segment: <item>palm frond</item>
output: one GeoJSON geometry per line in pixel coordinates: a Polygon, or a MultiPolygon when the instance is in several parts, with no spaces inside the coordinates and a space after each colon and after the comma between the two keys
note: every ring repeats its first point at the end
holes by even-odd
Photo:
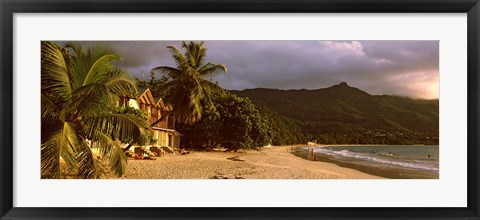
{"type": "Polygon", "coordinates": [[[94,131],[93,136],[91,140],[99,150],[99,152],[102,158],[109,163],[111,169],[117,176],[121,176],[125,173],[126,165],[126,157],[121,147],[116,144],[109,136],[99,131],[94,131]]]}
{"type": "Polygon", "coordinates": [[[70,43],[66,45],[74,52],[71,56],[67,49],[50,42],[42,42],[42,88],[41,97],[42,101],[41,172],[42,178],[64,178],[64,168],[76,171],[75,176],[83,178],[103,178],[107,172],[103,162],[108,162],[111,170],[120,177],[125,171],[126,159],[121,148],[112,141],[112,138],[142,141],[143,136],[151,130],[146,121],[133,115],[113,114],[115,106],[115,98],[121,95],[132,95],[136,93],[135,81],[128,74],[112,65],[112,61],[121,59],[110,48],[97,45],[92,46],[86,51],[78,44],[70,43]],[[86,141],[87,138],[93,141],[93,145],[99,146],[100,154],[96,156],[86,141]]]}
{"type": "Polygon", "coordinates": [[[183,42],[182,43],[182,47],[186,50],[185,54],[185,58],[186,56],[189,63],[190,67],[195,70],[202,66],[206,58],[206,53],[207,49],[203,46],[204,42],[197,42],[191,41],[189,43],[183,42]]]}
{"type": "Polygon", "coordinates": [[[86,55],[85,51],[84,51],[82,46],[81,45],[81,44],[74,42],[67,42],[65,46],[67,48],[69,48],[73,50],[74,54],[75,57],[79,57],[84,58],[86,55]]]}
{"type": "Polygon", "coordinates": [[[84,86],[76,90],[72,96],[71,101],[66,105],[64,110],[65,114],[71,114],[72,117],[76,118],[79,116],[87,116],[98,115],[102,114],[106,111],[111,110],[114,105],[114,101],[107,88],[104,83],[98,82],[96,83],[92,83],[86,86],[84,86]]]}
{"type": "Polygon", "coordinates": [[[55,178],[53,179],[63,178],[63,174],[61,169],[60,158],[60,153],[58,144],[56,141],[59,137],[59,135],[58,135],[51,137],[51,141],[46,142],[41,144],[41,177],[44,178],[55,178]]]}
{"type": "Polygon", "coordinates": [[[100,57],[94,61],[94,62],[91,66],[83,83],[84,86],[94,82],[96,82],[104,79],[109,76],[107,74],[113,70],[113,67],[110,62],[116,60],[120,60],[120,57],[114,54],[105,54],[100,57]]]}
{"type": "Polygon", "coordinates": [[[187,122],[190,124],[193,124],[200,120],[203,110],[201,101],[204,99],[205,95],[205,89],[199,86],[195,86],[190,96],[190,103],[191,113],[190,117],[187,118],[187,122]]]}
{"type": "Polygon", "coordinates": [[[118,69],[117,69],[110,72],[103,82],[110,93],[119,96],[126,96],[124,95],[132,96],[136,94],[137,93],[137,89],[135,85],[135,79],[128,74],[122,70],[118,69]]]}
{"type": "Polygon", "coordinates": [[[210,89],[211,93],[216,94],[223,94],[227,91],[226,90],[216,83],[208,80],[203,80],[201,81],[202,87],[208,87],[210,89]]]}
{"type": "Polygon", "coordinates": [[[139,141],[140,136],[149,134],[150,130],[148,123],[144,120],[136,116],[127,114],[123,114],[107,113],[108,114],[99,115],[85,118],[84,121],[88,129],[87,133],[88,137],[92,137],[97,130],[115,139],[123,140],[130,139],[133,137],[135,137],[134,141],[139,141]]]}
{"type": "Polygon", "coordinates": [[[193,124],[200,120],[203,111],[202,107],[204,99],[213,106],[210,95],[212,87],[202,87],[205,85],[203,77],[208,76],[212,76],[221,72],[227,72],[226,65],[217,65],[210,63],[204,65],[206,57],[207,48],[203,46],[204,42],[196,42],[192,41],[188,42],[182,41],[182,47],[185,51],[184,55],[174,47],[167,47],[171,50],[172,56],[177,64],[177,68],[162,66],[154,68],[152,71],[158,71],[167,76],[170,81],[164,85],[167,92],[167,96],[165,100],[169,102],[173,105],[173,113],[178,120],[188,124],[193,124]]]}
{"type": "Polygon", "coordinates": [[[207,63],[206,65],[202,67],[199,71],[199,75],[203,77],[208,76],[213,76],[223,72],[223,73],[227,73],[228,70],[227,69],[226,65],[220,64],[215,65],[211,63],[207,63]]]}
{"type": "Polygon", "coordinates": [[[41,122],[42,126],[44,126],[48,127],[49,125],[54,123],[58,121],[60,116],[60,111],[52,100],[42,93],[41,96],[41,122]]]}
{"type": "Polygon", "coordinates": [[[213,102],[213,97],[225,97],[226,94],[227,96],[226,90],[219,86],[219,85],[208,80],[202,80],[201,83],[201,87],[204,91],[204,92],[206,99],[207,104],[211,109],[215,109],[215,106],[213,102]]]}
{"type": "MultiPolygon", "coordinates": [[[[175,115],[179,120],[184,121],[188,118],[191,113],[193,109],[191,103],[193,84],[187,85],[187,83],[182,83],[174,82],[171,88],[167,101],[169,101],[173,106],[175,115]]],[[[201,98],[197,96],[196,98],[201,98]]]]}
{"type": "Polygon", "coordinates": [[[57,125],[57,127],[48,129],[42,139],[41,150],[41,162],[42,178],[61,178],[64,176],[61,169],[60,162],[62,159],[68,167],[73,168],[76,166],[76,147],[79,146],[79,143],[77,135],[76,130],[70,123],[65,122],[57,125]]]}
{"type": "Polygon", "coordinates": [[[112,56],[117,58],[115,59],[121,61],[121,58],[115,50],[111,47],[105,44],[99,43],[94,43],[96,44],[92,44],[87,48],[87,52],[86,53],[89,58],[96,61],[101,59],[107,55],[114,55],[112,56]]]}
{"type": "Polygon", "coordinates": [[[176,79],[182,76],[181,72],[182,74],[181,70],[180,70],[176,68],[165,66],[160,66],[152,69],[152,72],[158,72],[161,74],[165,75],[170,78],[172,79],[176,79]]]}
{"type": "Polygon", "coordinates": [[[205,96],[203,89],[198,86],[198,81],[194,81],[196,82],[193,84],[181,86],[176,86],[173,90],[172,94],[171,94],[173,98],[171,102],[175,110],[175,115],[182,121],[188,124],[193,124],[198,121],[201,117],[202,113],[202,107],[201,102],[205,96]]]}
{"type": "Polygon", "coordinates": [[[77,173],[77,177],[87,179],[97,179],[106,177],[107,170],[103,165],[102,161],[96,158],[88,144],[85,141],[80,144],[79,149],[77,156],[78,164],[76,168],[77,173]]]}
{"type": "Polygon", "coordinates": [[[78,45],[74,44],[67,44],[67,48],[69,46],[74,50],[76,55],[69,66],[70,73],[72,81],[72,85],[74,89],[76,89],[94,82],[96,82],[106,78],[108,73],[115,69],[111,63],[113,61],[122,59],[117,55],[108,47],[100,45],[94,45],[88,48],[86,52],[78,45]]]}
{"type": "Polygon", "coordinates": [[[41,85],[42,93],[47,93],[51,94],[51,96],[56,98],[55,103],[61,102],[70,98],[72,92],[67,61],[64,56],[62,52],[62,48],[58,45],[54,43],[46,41],[42,41],[41,46],[41,85]]]}
{"type": "Polygon", "coordinates": [[[114,145],[112,153],[109,158],[110,169],[114,172],[117,177],[120,177],[125,173],[127,164],[127,159],[121,147],[117,146],[114,145]]]}
{"type": "Polygon", "coordinates": [[[185,56],[176,48],[172,46],[168,46],[167,48],[168,48],[170,52],[176,63],[178,69],[183,70],[185,70],[189,67],[188,62],[185,56]]]}

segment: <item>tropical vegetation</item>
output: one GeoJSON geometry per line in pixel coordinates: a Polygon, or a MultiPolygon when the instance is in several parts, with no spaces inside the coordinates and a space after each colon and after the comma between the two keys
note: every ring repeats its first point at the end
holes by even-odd
{"type": "Polygon", "coordinates": [[[167,47],[176,63],[176,67],[160,66],[153,68],[152,72],[157,72],[164,75],[166,80],[163,84],[154,86],[163,88],[166,92],[165,100],[173,105],[173,115],[181,122],[187,124],[192,125],[201,119],[204,106],[203,101],[209,107],[214,107],[209,94],[214,90],[219,89],[218,85],[204,78],[210,77],[220,73],[226,73],[227,69],[226,65],[220,64],[214,64],[206,61],[206,55],[207,49],[204,45],[204,42],[187,42],[183,41],[181,46],[185,51],[184,53],[172,46],[167,47]]]}
{"type": "Polygon", "coordinates": [[[184,53],[172,46],[167,47],[170,51],[177,65],[176,67],[160,66],[152,69],[150,81],[139,81],[139,86],[150,88],[154,95],[162,97],[173,106],[173,114],[178,120],[176,130],[183,134],[181,145],[185,148],[200,150],[210,150],[217,147],[224,148],[228,151],[236,151],[240,149],[257,148],[272,143],[273,131],[268,118],[261,114],[248,98],[242,98],[230,93],[206,78],[227,71],[227,67],[222,64],[214,64],[206,61],[206,49],[203,42],[182,42],[182,47],[185,51],[184,53]],[[157,80],[155,75],[158,71],[163,76],[157,80]]]}
{"type": "Polygon", "coordinates": [[[101,45],[94,45],[84,49],[81,45],[69,43],[65,46],[46,41],[41,43],[41,178],[106,178],[111,173],[121,177],[125,172],[127,160],[124,152],[134,144],[142,144],[156,141],[152,136],[146,113],[141,110],[130,107],[117,105],[118,97],[134,97],[137,93],[137,87],[147,87],[157,96],[173,106],[173,115],[177,120],[175,129],[183,135],[180,144],[182,148],[198,150],[210,150],[221,147],[227,151],[237,151],[241,149],[256,149],[269,144],[276,145],[299,144],[314,140],[324,144],[438,144],[438,100],[415,100],[407,98],[388,96],[374,96],[343,83],[329,88],[314,90],[251,89],[240,91],[227,91],[208,78],[227,71],[226,65],[206,62],[207,49],[202,42],[182,42],[183,52],[172,46],[167,47],[176,63],[176,67],[160,66],[152,68],[150,81],[137,80],[113,63],[122,60],[112,49],[101,45]],[[121,142],[127,144],[125,148],[120,147],[121,142]],[[158,72],[162,76],[156,79],[158,72]]]}
{"type": "Polygon", "coordinates": [[[115,102],[118,96],[128,95],[132,96],[136,94],[135,80],[122,70],[113,65],[112,62],[120,60],[119,56],[109,48],[99,45],[94,45],[85,50],[79,44],[67,44],[66,48],[55,43],[46,41],[41,43],[41,154],[41,178],[64,178],[68,175],[77,178],[100,178],[105,177],[107,173],[112,172],[117,176],[121,176],[125,172],[126,158],[117,140],[130,140],[137,143],[149,132],[150,128],[142,118],[132,114],[119,112],[115,102]]]}
{"type": "Polygon", "coordinates": [[[202,119],[193,125],[181,124],[176,129],[183,134],[182,147],[197,150],[211,150],[214,148],[222,148],[228,151],[237,151],[241,149],[258,149],[261,147],[272,143],[273,133],[273,129],[267,117],[261,115],[256,106],[247,98],[239,97],[231,93],[227,93],[224,95],[217,95],[213,96],[213,100],[215,107],[214,109],[208,108],[204,111],[202,119]]]}
{"type": "MultiPolygon", "coordinates": [[[[356,88],[351,87],[344,83],[324,89],[312,90],[292,90],[288,91],[272,89],[250,89],[242,91],[227,91],[212,82],[200,77],[206,89],[191,90],[192,86],[187,86],[179,80],[177,84],[173,83],[171,72],[172,68],[163,67],[153,69],[150,81],[141,81],[140,84],[150,88],[159,95],[173,101],[180,96],[175,96],[171,89],[173,84],[177,93],[190,94],[191,91],[202,91],[201,96],[183,96],[183,103],[192,109],[177,109],[185,115],[194,119],[188,122],[184,120],[178,124],[177,129],[183,134],[182,143],[183,147],[201,150],[207,150],[217,147],[223,147],[230,150],[234,150],[251,147],[255,148],[264,144],[280,145],[305,143],[314,140],[326,144],[438,144],[438,100],[415,100],[407,98],[388,96],[373,96],[356,88]],[[252,138],[255,132],[262,135],[261,141],[255,142],[252,138]],[[155,71],[160,71],[165,74],[159,79],[155,78],[155,71]],[[252,125],[259,128],[260,132],[248,128],[252,125]]],[[[186,57],[192,57],[190,51],[193,45],[197,44],[203,47],[203,43],[183,42],[182,46],[187,52],[183,55],[173,47],[169,47],[178,67],[174,72],[181,73],[180,69],[189,69],[180,65],[186,57]]],[[[183,71],[185,78],[198,75],[193,75],[183,71]]]]}

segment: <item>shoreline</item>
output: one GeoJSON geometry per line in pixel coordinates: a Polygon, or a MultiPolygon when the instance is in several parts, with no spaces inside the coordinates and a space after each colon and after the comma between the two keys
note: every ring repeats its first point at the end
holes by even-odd
{"type": "Polygon", "coordinates": [[[293,145],[291,146],[304,147],[327,147],[346,146],[438,146],[438,144],[434,145],[418,144],[413,144],[409,145],[405,144],[394,144],[396,145],[388,144],[324,144],[310,145],[304,144],[306,145],[293,145]]]}
{"type": "MultiPolygon", "coordinates": [[[[375,162],[353,159],[356,157],[348,157],[350,156],[342,157],[343,156],[338,157],[323,153],[315,152],[315,158],[319,161],[336,164],[342,167],[350,168],[374,175],[392,179],[438,179],[439,177],[438,172],[426,171],[428,170],[411,169],[411,167],[393,166],[389,166],[389,164],[410,163],[409,161],[399,161],[397,160],[390,163],[388,158],[380,158],[379,160],[387,161],[384,165],[375,164],[375,162]]],[[[361,146],[373,147],[369,149],[375,149],[375,146],[382,147],[386,147],[390,146],[395,147],[438,147],[438,145],[329,145],[317,146],[310,145],[312,146],[303,146],[294,148],[293,154],[306,160],[312,160],[312,156],[309,150],[326,148],[335,149],[335,147],[363,147],[361,146]]],[[[370,157],[365,155],[362,157],[370,157]]]]}
{"type": "Polygon", "coordinates": [[[273,146],[265,147],[258,151],[250,150],[243,152],[201,152],[193,151],[189,154],[183,155],[168,155],[160,157],[155,160],[128,160],[126,172],[123,178],[134,179],[380,179],[385,177],[376,176],[353,169],[339,166],[333,163],[306,160],[293,154],[291,150],[305,145],[287,145],[285,146],[273,146]]]}

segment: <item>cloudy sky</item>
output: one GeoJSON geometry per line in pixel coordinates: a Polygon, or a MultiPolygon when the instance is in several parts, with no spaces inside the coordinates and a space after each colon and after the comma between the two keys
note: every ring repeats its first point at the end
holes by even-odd
{"type": "MultiPolygon", "coordinates": [[[[212,81],[218,81],[223,88],[240,90],[248,88],[311,89],[325,88],[345,81],[351,86],[359,88],[371,94],[379,95],[383,94],[405,96],[416,98],[432,99],[439,97],[439,41],[433,41],[205,41],[205,45],[208,49],[207,54],[207,61],[214,63],[227,65],[228,70],[227,74],[214,77],[212,81]]],[[[171,67],[175,64],[166,47],[170,45],[180,49],[181,41],[114,41],[116,42],[101,42],[110,45],[124,58],[121,65],[133,75],[142,78],[141,70],[145,73],[145,79],[148,80],[150,71],[153,67],[166,65],[171,67]]]]}

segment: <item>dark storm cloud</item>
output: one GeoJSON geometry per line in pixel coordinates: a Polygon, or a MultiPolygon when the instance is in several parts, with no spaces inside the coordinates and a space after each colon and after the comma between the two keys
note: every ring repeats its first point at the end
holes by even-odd
{"type": "Polygon", "coordinates": [[[305,88],[312,89],[327,87],[344,81],[354,86],[373,94],[388,94],[426,98],[438,98],[438,70],[439,62],[437,41],[252,41],[247,43],[239,41],[231,41],[217,42],[209,42],[208,47],[220,53],[210,52],[209,57],[217,62],[227,64],[231,70],[228,75],[217,77],[221,84],[227,87],[238,89],[259,87],[293,89],[305,88]],[[221,50],[232,52],[222,54],[221,50]]]}
{"type": "MultiPolygon", "coordinates": [[[[388,94],[414,97],[419,98],[438,98],[438,91],[439,45],[438,41],[206,41],[204,45],[208,48],[207,61],[219,64],[226,64],[229,70],[227,74],[218,76],[212,79],[219,82],[221,86],[229,89],[262,88],[299,89],[303,88],[314,89],[328,87],[344,81],[353,87],[357,87],[372,94],[388,94]]],[[[171,45],[180,49],[180,41],[135,41],[119,42],[102,42],[113,46],[124,58],[121,66],[127,69],[135,76],[141,77],[140,69],[145,72],[145,79],[149,78],[148,74],[153,67],[163,65],[175,65],[166,46],[171,45]]]]}

